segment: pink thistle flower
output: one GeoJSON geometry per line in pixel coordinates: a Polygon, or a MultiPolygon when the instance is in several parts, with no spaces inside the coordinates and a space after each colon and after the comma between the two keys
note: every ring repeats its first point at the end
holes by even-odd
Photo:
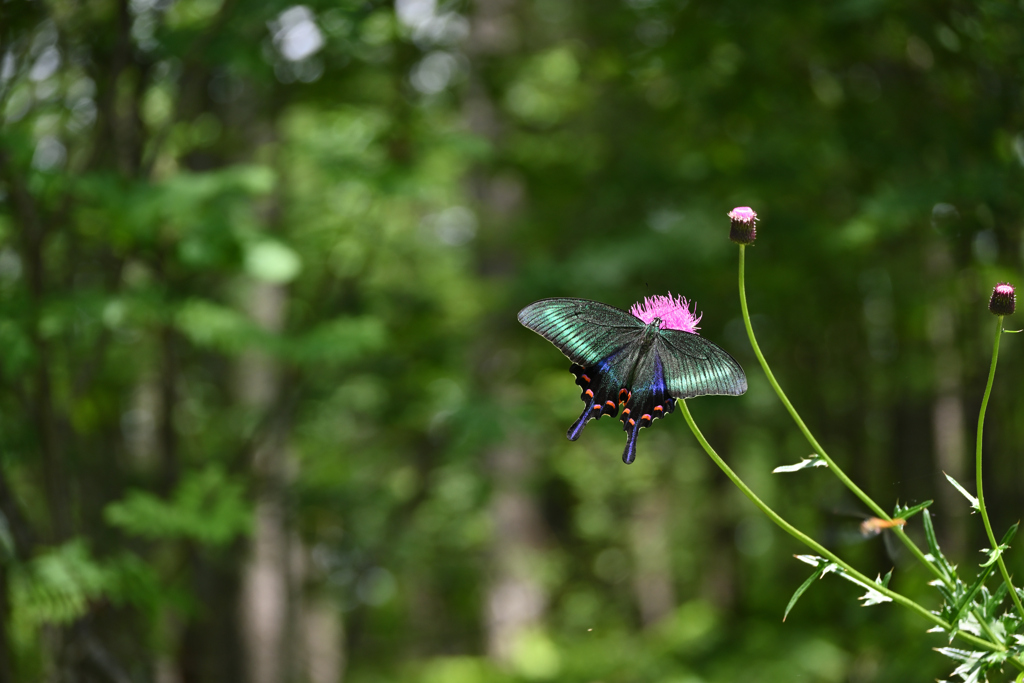
{"type": "Polygon", "coordinates": [[[757,214],[749,207],[735,207],[728,215],[731,221],[730,239],[738,244],[745,245],[752,245],[756,238],[756,226],[757,214]]]}
{"type": "Polygon", "coordinates": [[[1000,316],[1005,316],[1013,314],[1015,310],[1015,289],[1013,285],[1008,283],[998,283],[994,288],[990,299],[989,310],[994,314],[1000,316]]]}
{"type": "Polygon", "coordinates": [[[690,310],[690,304],[684,296],[673,296],[670,291],[667,296],[657,296],[647,297],[641,302],[635,303],[630,309],[630,313],[641,320],[646,324],[650,324],[656,319],[660,319],[660,329],[673,329],[695,334],[698,328],[697,324],[703,317],[690,310]]]}

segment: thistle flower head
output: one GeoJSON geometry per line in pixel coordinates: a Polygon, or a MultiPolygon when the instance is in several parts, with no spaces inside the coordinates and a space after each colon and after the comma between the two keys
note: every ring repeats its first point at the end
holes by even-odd
{"type": "Polygon", "coordinates": [[[645,297],[644,301],[635,303],[630,309],[630,313],[647,324],[659,319],[661,329],[672,329],[692,333],[696,333],[701,316],[690,310],[690,304],[684,296],[673,296],[670,291],[667,296],[659,296],[645,297]]]}
{"type": "Polygon", "coordinates": [[[1006,283],[999,283],[994,287],[989,304],[989,310],[994,314],[1000,316],[1005,316],[1013,314],[1015,310],[1015,288],[1012,284],[1006,283]]]}
{"type": "Polygon", "coordinates": [[[728,215],[731,221],[730,239],[738,244],[745,245],[752,245],[756,238],[756,226],[757,214],[749,207],[735,207],[728,215]]]}

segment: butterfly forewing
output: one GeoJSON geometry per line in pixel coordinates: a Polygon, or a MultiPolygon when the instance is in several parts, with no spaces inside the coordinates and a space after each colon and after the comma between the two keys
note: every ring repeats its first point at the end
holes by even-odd
{"type": "Polygon", "coordinates": [[[580,299],[555,298],[538,301],[521,310],[517,318],[522,324],[550,341],[572,361],[584,367],[588,367],[600,362],[637,339],[642,332],[644,323],[623,310],[598,302],[580,299]]]}
{"type": "Polygon", "coordinates": [[[686,398],[703,395],[742,395],[747,389],[747,381],[742,368],[732,356],[713,343],[696,334],[675,330],[661,330],[657,346],[664,368],[669,395],[675,398],[686,398]]]}

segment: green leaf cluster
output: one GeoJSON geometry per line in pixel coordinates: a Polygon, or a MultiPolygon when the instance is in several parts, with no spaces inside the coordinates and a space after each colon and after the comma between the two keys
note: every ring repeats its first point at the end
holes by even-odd
{"type": "Polygon", "coordinates": [[[245,495],[244,485],[240,481],[230,479],[220,467],[212,464],[205,469],[189,472],[167,501],[149,492],[136,490],[128,492],[124,499],[108,504],[104,511],[106,522],[130,535],[152,539],[185,539],[213,546],[222,546],[251,531],[251,510],[245,495]]]}

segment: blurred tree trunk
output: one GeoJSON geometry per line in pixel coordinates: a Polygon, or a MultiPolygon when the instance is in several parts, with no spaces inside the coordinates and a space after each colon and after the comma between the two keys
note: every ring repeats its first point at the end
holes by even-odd
{"type": "Polygon", "coordinates": [[[301,639],[300,648],[303,654],[303,675],[311,683],[342,683],[344,679],[345,652],[343,647],[344,637],[344,628],[339,607],[334,600],[327,595],[311,594],[304,600],[302,612],[302,628],[298,635],[301,639]]]}
{"type": "Polygon", "coordinates": [[[673,611],[676,599],[672,577],[671,556],[669,548],[670,538],[668,526],[670,506],[665,493],[660,491],[652,495],[643,495],[636,500],[630,531],[630,537],[634,558],[633,586],[642,621],[645,626],[651,626],[673,611]]]}
{"type": "Polygon", "coordinates": [[[11,609],[9,587],[9,573],[8,568],[5,564],[0,566],[0,683],[14,683],[9,628],[11,609]]]}
{"type": "MultiPolygon", "coordinates": [[[[492,541],[490,581],[486,590],[485,617],[488,656],[505,665],[512,661],[517,642],[524,633],[542,624],[548,604],[547,590],[541,582],[539,569],[545,532],[538,503],[529,490],[529,481],[535,467],[528,450],[522,443],[512,443],[491,452],[489,460],[494,486],[491,504],[494,532],[492,541]]],[[[467,52],[480,65],[489,57],[507,54],[515,47],[516,39],[513,15],[517,0],[478,0],[474,6],[467,52]]],[[[464,105],[464,116],[474,133],[499,144],[502,129],[499,112],[477,70],[471,77],[464,105]]],[[[476,168],[467,179],[491,225],[507,220],[510,208],[499,191],[502,180],[490,178],[484,169],[476,168]]],[[[506,272],[506,261],[513,252],[498,236],[486,236],[487,250],[482,259],[496,273],[506,272]]],[[[485,344],[486,354],[495,354],[495,347],[485,344]]]]}
{"type": "Polygon", "coordinates": [[[344,627],[340,606],[328,590],[324,589],[325,577],[317,572],[311,561],[309,550],[298,533],[293,528],[290,543],[291,554],[290,571],[291,580],[289,598],[291,609],[289,620],[291,626],[287,645],[289,653],[294,653],[286,664],[288,668],[287,680],[302,681],[306,683],[343,683],[345,666],[344,627]]]}
{"type": "Polygon", "coordinates": [[[495,487],[491,510],[494,526],[493,544],[491,552],[491,579],[487,589],[486,608],[487,649],[489,656],[501,663],[511,663],[517,642],[523,633],[540,625],[544,617],[548,600],[547,592],[540,580],[539,564],[542,552],[543,526],[536,502],[526,489],[533,466],[524,448],[507,447],[493,452],[490,459],[495,487]]]}
{"type": "MultiPolygon", "coordinates": [[[[250,554],[243,567],[240,601],[241,630],[246,666],[246,677],[249,683],[278,683],[285,679],[290,607],[289,536],[286,494],[287,477],[286,428],[281,415],[268,415],[267,429],[258,435],[252,454],[252,466],[256,488],[256,500],[250,554]]],[[[281,373],[277,362],[262,351],[246,351],[237,363],[239,401],[260,417],[273,410],[281,391],[281,373]]],[[[287,301],[283,285],[253,282],[248,284],[244,307],[259,326],[270,332],[279,332],[283,327],[287,301]]]]}
{"type": "MultiPolygon", "coordinates": [[[[956,345],[955,306],[946,296],[934,298],[929,311],[928,330],[934,356],[935,396],[932,408],[932,427],[937,471],[934,479],[938,497],[947,520],[941,527],[943,550],[948,557],[961,557],[966,547],[966,520],[962,496],[947,482],[943,472],[962,484],[969,484],[964,481],[965,443],[964,412],[961,357],[956,345]]],[[[927,265],[931,275],[937,282],[954,280],[952,258],[946,243],[934,243],[929,251],[927,265]]]]}

